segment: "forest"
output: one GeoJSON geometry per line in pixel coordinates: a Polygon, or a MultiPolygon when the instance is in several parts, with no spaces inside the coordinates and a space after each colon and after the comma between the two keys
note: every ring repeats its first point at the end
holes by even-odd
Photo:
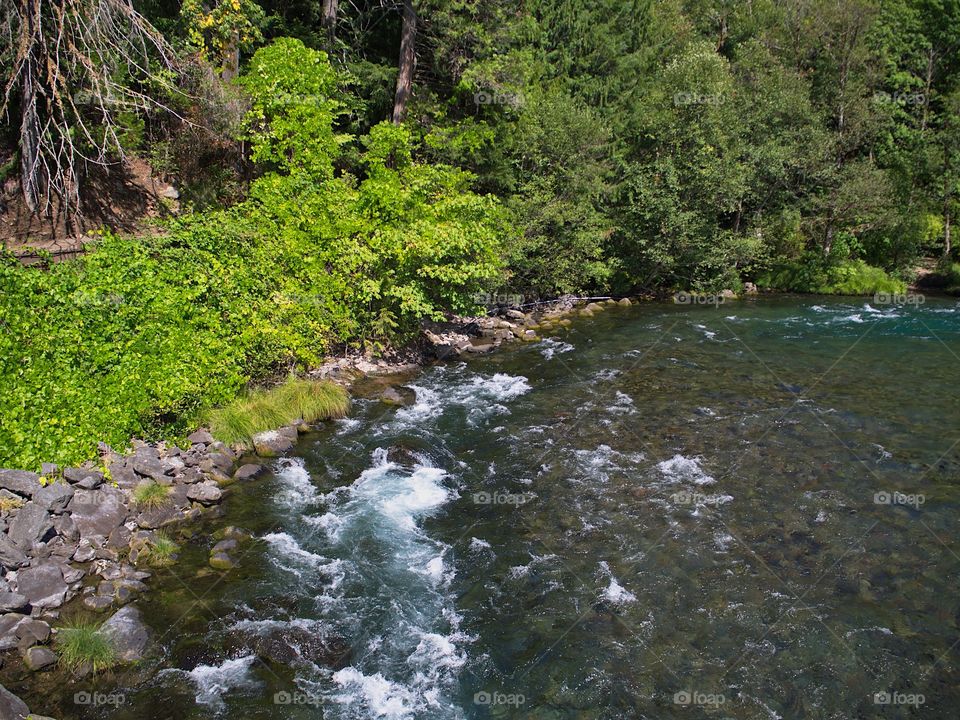
{"type": "Polygon", "coordinates": [[[89,457],[97,444],[185,431],[203,413],[265,377],[313,366],[344,346],[379,353],[416,333],[422,319],[482,312],[482,298],[519,297],[528,302],[569,294],[617,296],[745,289],[857,295],[902,291],[922,273],[949,289],[960,287],[953,236],[960,204],[960,0],[322,0],[10,0],[0,16],[0,77],[4,89],[0,133],[0,218],[28,217],[27,227],[86,238],[86,252],[74,261],[23,266],[11,248],[31,242],[30,232],[6,232],[0,264],[0,464],[32,468],[44,460],[75,462],[89,457]],[[131,229],[103,220],[126,192],[134,162],[172,190],[131,229]]]}

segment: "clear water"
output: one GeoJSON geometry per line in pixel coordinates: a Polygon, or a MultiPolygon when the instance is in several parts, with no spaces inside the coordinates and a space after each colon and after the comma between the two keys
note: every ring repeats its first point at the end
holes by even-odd
{"type": "Polygon", "coordinates": [[[528,718],[790,718],[955,717],[960,700],[958,558],[960,310],[955,302],[930,300],[921,307],[874,307],[862,301],[776,298],[699,308],[653,304],[609,311],[546,340],[460,364],[432,368],[410,381],[417,403],[401,410],[361,399],[350,418],[306,438],[269,478],[244,486],[231,500],[228,521],[249,528],[259,539],[239,554],[241,568],[223,577],[202,571],[209,544],[202,536],[144,606],[165,650],[162,664],[105,680],[124,702],[94,709],[64,704],[62,717],[419,719],[528,718]],[[257,659],[249,649],[249,636],[292,629],[340,648],[331,665],[307,662],[296,670],[257,659]]]}

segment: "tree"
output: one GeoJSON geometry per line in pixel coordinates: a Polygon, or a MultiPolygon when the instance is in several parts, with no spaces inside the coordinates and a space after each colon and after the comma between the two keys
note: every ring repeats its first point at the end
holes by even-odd
{"type": "Polygon", "coordinates": [[[393,114],[392,120],[396,124],[402,123],[406,115],[408,102],[412,92],[412,86],[416,61],[417,13],[412,0],[403,0],[401,40],[399,63],[399,72],[397,80],[393,114]]]}
{"type": "Polygon", "coordinates": [[[0,57],[3,65],[11,68],[6,82],[0,114],[19,114],[19,144],[22,194],[29,210],[50,216],[55,212],[65,211],[68,221],[80,212],[80,176],[84,164],[108,165],[115,154],[123,155],[122,128],[124,114],[160,105],[145,88],[151,83],[170,87],[170,76],[163,71],[174,67],[174,55],[169,45],[133,7],[131,0],[16,0],[5,9],[3,33],[13,40],[0,57]]]}

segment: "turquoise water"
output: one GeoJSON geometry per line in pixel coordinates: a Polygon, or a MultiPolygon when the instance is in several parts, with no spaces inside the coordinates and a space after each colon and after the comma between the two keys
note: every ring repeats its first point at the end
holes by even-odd
{"type": "Polygon", "coordinates": [[[104,689],[124,695],[116,705],[77,709],[65,702],[61,716],[125,718],[578,718],[951,718],[960,702],[957,509],[960,474],[960,408],[956,393],[960,357],[960,312],[955,302],[930,299],[922,306],[885,306],[824,298],[775,298],[705,307],[651,304],[609,311],[544,340],[461,364],[432,367],[409,382],[416,403],[401,409],[359,399],[351,416],[307,437],[267,478],[237,489],[224,520],[249,529],[257,538],[237,553],[241,568],[227,575],[197,573],[212,542],[201,535],[144,606],[164,651],[160,665],[104,680],[104,689]],[[301,659],[263,661],[263,638],[292,637],[301,659]]]}

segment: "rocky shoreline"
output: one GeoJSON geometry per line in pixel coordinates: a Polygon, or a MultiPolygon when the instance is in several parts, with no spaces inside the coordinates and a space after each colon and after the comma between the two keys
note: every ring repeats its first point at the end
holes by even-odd
{"type": "MultiPolygon", "coordinates": [[[[89,611],[107,616],[101,628],[121,664],[142,660],[151,636],[134,601],[148,589],[157,549],[166,539],[165,529],[216,516],[231,484],[251,481],[265,470],[263,459],[279,456],[293,448],[299,435],[311,429],[302,421],[253,437],[255,455],[247,455],[218,441],[204,428],[187,436],[188,447],[133,440],[123,454],[101,444],[99,461],[65,469],[46,463],[40,473],[6,469],[0,470],[0,658],[7,668],[20,662],[25,673],[53,669],[59,661],[52,647],[63,606],[75,601],[89,611]]],[[[381,361],[358,356],[333,359],[312,373],[313,377],[330,379],[348,386],[363,378],[418,371],[427,364],[490,352],[508,343],[538,341],[542,333],[571,324],[570,315],[590,316],[612,305],[631,305],[630,299],[593,301],[579,307],[576,299],[564,299],[532,312],[503,308],[498,315],[476,318],[451,318],[445,323],[427,323],[418,342],[381,361]]],[[[235,567],[230,552],[247,538],[242,531],[230,528],[210,551],[210,567],[221,572],[235,567]]],[[[31,714],[25,703],[0,685],[0,719],[21,720],[31,714]]],[[[396,389],[388,385],[379,398],[387,403],[403,401],[396,389]]],[[[75,680],[88,676],[93,668],[83,667],[73,671],[75,680]]]]}

